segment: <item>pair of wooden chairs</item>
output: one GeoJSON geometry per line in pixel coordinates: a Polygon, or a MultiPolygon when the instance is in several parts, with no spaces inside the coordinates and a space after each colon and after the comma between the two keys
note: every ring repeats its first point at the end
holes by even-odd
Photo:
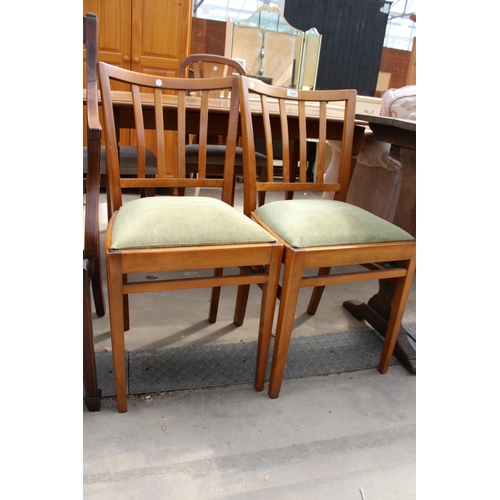
{"type": "MultiPolygon", "coordinates": [[[[113,361],[118,412],[127,411],[125,359],[125,331],[130,328],[128,294],[180,289],[212,288],[208,321],[216,321],[221,286],[238,286],[233,322],[237,325],[243,324],[250,285],[260,286],[262,293],[254,386],[258,392],[264,389],[276,300],[279,306],[268,396],[279,396],[293,324],[299,290],[305,287],[314,288],[308,312],[314,313],[325,285],[383,279],[392,280],[396,290],[379,366],[381,374],[388,369],[415,270],[415,241],[409,234],[363,210],[344,203],[350,174],[356,92],[352,90],[303,91],[273,87],[245,76],[232,76],[205,78],[168,78],[131,72],[100,62],[99,73],[106,142],[106,157],[111,217],[106,233],[106,263],[113,361]],[[153,112],[156,131],[158,172],[157,178],[120,178],[119,153],[111,87],[112,80],[130,85],[139,154],[144,154],[144,130],[152,125],[147,114],[153,112]],[[124,204],[121,189],[126,188],[207,188],[220,190],[220,200],[210,196],[162,196],[136,199],[124,204]],[[222,114],[225,126],[216,130],[225,134],[223,177],[207,177],[207,153],[214,116],[222,114]],[[166,115],[164,102],[176,95],[177,163],[169,167],[173,176],[166,176],[164,131],[166,115]],[[324,183],[325,144],[332,127],[342,139],[338,183],[324,183]],[[241,135],[244,182],[244,214],[233,207],[233,187],[237,141],[241,135]],[[186,176],[186,135],[197,133],[197,179],[186,176]],[[308,137],[318,137],[318,165],[314,182],[306,180],[308,137]],[[266,145],[266,178],[258,178],[254,143],[256,136],[264,136],[266,145]],[[283,177],[274,179],[273,137],[282,140],[283,177]],[[295,199],[289,194],[295,192],[337,192],[337,200],[295,199]],[[211,105],[213,92],[229,92],[227,110],[214,111],[211,105]],[[269,191],[283,192],[286,199],[257,206],[258,195],[269,191]],[[328,119],[328,103],[344,106],[344,119],[328,119]],[[179,278],[177,271],[196,271],[210,269],[211,276],[179,278]],[[162,279],[152,281],[143,278],[153,273],[161,273],[162,279]],[[317,276],[302,276],[307,269],[318,269],[317,276]],[[138,89],[150,89],[147,99],[138,89]],[[310,119],[311,107],[316,118],[310,119]]],[[[90,130],[101,130],[96,124],[90,130]]]]}
{"type": "MultiPolygon", "coordinates": [[[[270,398],[279,396],[293,324],[299,289],[313,287],[310,311],[314,312],[324,287],[329,284],[389,279],[395,283],[396,291],[379,367],[383,374],[389,365],[415,269],[415,240],[401,229],[363,210],[340,201],[289,199],[265,204],[257,209],[257,196],[260,191],[304,192],[333,191],[344,197],[350,173],[356,92],[352,90],[320,91],[299,91],[273,87],[244,76],[201,79],[167,78],[131,72],[100,62],[99,70],[105,129],[108,172],[113,216],[106,232],[106,255],[112,347],[118,411],[127,411],[124,331],[129,329],[128,294],[141,292],[212,287],[209,322],[216,319],[220,286],[238,285],[234,323],[242,325],[250,284],[262,287],[262,297],[255,381],[256,391],[264,389],[276,298],[280,300],[269,389],[270,398]],[[118,154],[111,88],[111,80],[130,83],[137,135],[142,138],[145,129],[142,114],[146,108],[155,110],[158,151],[164,151],[163,137],[165,92],[177,95],[177,162],[173,177],[120,180],[118,154]],[[206,174],[208,121],[211,114],[209,94],[214,91],[231,91],[227,113],[227,136],[223,179],[209,179],[206,174]],[[124,187],[220,188],[221,200],[210,197],[173,196],[139,199],[123,204],[120,190],[124,187]],[[329,126],[339,127],[342,144],[338,183],[323,183],[326,138],[329,126]],[[240,107],[244,170],[244,215],[231,206],[236,144],[239,131],[240,107]],[[186,178],[186,135],[192,131],[186,124],[193,125],[193,109],[197,109],[196,130],[198,137],[198,178],[186,178]],[[266,137],[267,181],[257,181],[254,145],[254,127],[261,122],[259,132],[266,137]],[[213,276],[187,279],[167,278],[152,282],[139,277],[151,272],[213,269],[213,276]],[[318,166],[315,182],[306,182],[307,136],[319,136],[318,166]],[[272,139],[281,134],[283,161],[283,177],[274,181],[272,139]],[[327,105],[332,102],[344,104],[343,120],[327,120],[327,105]],[[154,104],[144,104],[138,87],[152,89],[154,104]],[[290,151],[291,137],[298,140],[298,165],[294,167],[290,151]],[[307,119],[307,105],[315,104],[318,116],[315,120],[307,119]],[[319,269],[317,276],[303,277],[303,270],[319,269]],[[283,265],[283,280],[279,287],[280,270],[283,265]],[[340,268],[342,272],[330,272],[331,268],[340,268]],[[295,180],[296,167],[299,179],[295,180]]],[[[165,172],[164,156],[158,154],[158,172],[165,172]]]]}

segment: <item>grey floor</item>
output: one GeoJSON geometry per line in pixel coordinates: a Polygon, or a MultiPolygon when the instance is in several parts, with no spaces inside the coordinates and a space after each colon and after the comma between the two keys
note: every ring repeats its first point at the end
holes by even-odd
{"type": "MultiPolygon", "coordinates": [[[[269,399],[266,392],[257,394],[250,383],[129,395],[127,414],[118,414],[113,397],[103,398],[100,412],[90,413],[83,406],[83,495],[89,499],[205,499],[226,498],[399,500],[416,498],[416,378],[396,361],[383,376],[374,368],[285,379],[278,400],[269,399]]],[[[235,293],[233,289],[224,289],[217,324],[207,323],[209,290],[133,296],[131,300],[131,329],[126,334],[126,349],[131,351],[255,342],[257,332],[259,290],[252,290],[248,312],[243,327],[236,328],[231,324],[235,293]]],[[[345,299],[365,301],[378,290],[376,282],[328,287],[315,317],[304,314],[309,296],[307,290],[300,294],[293,337],[302,339],[371,330],[366,323],[355,320],[341,305],[345,299]]],[[[102,318],[94,317],[95,343],[98,356],[111,350],[108,315],[102,318]]],[[[416,287],[414,283],[403,321],[408,330],[416,334],[416,287]]],[[[104,200],[102,228],[106,222],[104,200]]],[[[241,187],[239,183],[237,200],[241,199],[241,187]]]]}

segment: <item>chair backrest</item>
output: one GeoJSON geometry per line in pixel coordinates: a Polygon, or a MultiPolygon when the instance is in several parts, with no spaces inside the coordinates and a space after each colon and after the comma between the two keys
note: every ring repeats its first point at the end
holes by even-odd
{"type": "Polygon", "coordinates": [[[227,58],[223,56],[212,54],[191,54],[181,61],[179,65],[179,77],[202,78],[207,78],[242,75],[246,76],[247,73],[240,63],[233,59],[227,58]]]}
{"type": "Polygon", "coordinates": [[[86,102],[87,124],[87,157],[86,200],[84,242],[84,258],[89,259],[90,275],[94,273],[94,264],[99,257],[99,217],[98,213],[99,205],[100,177],[101,137],[102,130],[99,118],[98,105],[98,73],[97,69],[98,53],[98,20],[96,15],[88,12],[83,19],[83,42],[86,46],[86,102]]]}
{"type": "Polygon", "coordinates": [[[104,114],[107,172],[109,177],[110,195],[113,213],[122,205],[121,188],[130,187],[216,187],[222,189],[221,200],[231,204],[235,154],[239,115],[239,100],[238,77],[227,77],[204,79],[170,78],[134,72],[100,62],[99,67],[101,94],[104,114]],[[110,86],[112,79],[130,85],[130,92],[125,95],[121,92],[122,108],[126,100],[133,109],[139,156],[145,156],[145,127],[155,129],[158,174],[156,179],[124,179],[119,177],[117,144],[113,106],[113,98],[110,86]],[[209,128],[227,136],[223,179],[208,179],[206,173],[207,137],[209,128]],[[186,178],[185,137],[191,133],[197,133],[199,142],[198,165],[198,178],[186,178]],[[167,169],[165,151],[166,147],[164,129],[176,130],[178,134],[176,154],[176,162],[167,169]],[[214,105],[208,94],[215,91],[230,91],[231,99],[222,101],[218,99],[216,103],[217,111],[213,116],[209,108],[214,105]],[[141,94],[140,87],[150,89],[154,92],[141,94]]]}
{"type": "Polygon", "coordinates": [[[240,92],[242,136],[244,156],[245,190],[244,210],[247,215],[256,208],[256,195],[261,191],[281,191],[291,193],[298,191],[329,191],[338,192],[337,200],[345,201],[350,175],[355,120],[356,90],[295,90],[268,85],[258,80],[242,76],[240,80],[240,92]],[[326,139],[331,138],[334,133],[342,142],[339,170],[338,182],[333,184],[324,181],[326,150],[326,139]],[[267,164],[267,182],[257,182],[254,148],[254,126],[261,128],[265,137],[267,164]],[[307,182],[307,138],[318,138],[317,165],[313,182],[307,182]],[[273,162],[275,155],[273,149],[273,139],[281,139],[283,168],[282,177],[275,177],[273,162]],[[343,109],[343,118],[338,118],[339,114],[343,109]]]}
{"type": "MultiPolygon", "coordinates": [[[[242,75],[246,76],[246,71],[237,61],[223,56],[212,54],[191,54],[181,61],[179,65],[179,76],[187,78],[210,78],[232,76],[242,75]]],[[[228,98],[228,92],[218,96],[214,93],[210,97],[221,97],[228,98]]]]}

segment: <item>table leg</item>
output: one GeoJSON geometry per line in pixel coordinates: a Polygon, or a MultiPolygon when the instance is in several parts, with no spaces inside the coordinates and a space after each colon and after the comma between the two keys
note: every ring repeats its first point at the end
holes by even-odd
{"type": "MultiPolygon", "coordinates": [[[[357,320],[365,320],[380,334],[385,337],[388,322],[391,310],[395,286],[390,280],[379,280],[379,291],[366,303],[361,303],[355,300],[345,301],[343,305],[357,320]]],[[[410,373],[416,374],[416,353],[408,340],[408,332],[401,326],[394,352],[395,356],[410,373]]]]}

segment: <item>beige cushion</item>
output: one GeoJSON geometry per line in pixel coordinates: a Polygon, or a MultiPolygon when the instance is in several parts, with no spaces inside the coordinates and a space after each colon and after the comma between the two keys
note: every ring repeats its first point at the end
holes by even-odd
{"type": "Polygon", "coordinates": [[[387,90],[382,97],[382,104],[380,114],[382,116],[388,116],[403,119],[408,119],[409,115],[415,114],[414,120],[416,120],[416,85],[409,85],[396,89],[392,88],[387,90]]]}
{"type": "Polygon", "coordinates": [[[275,238],[253,221],[227,204],[219,200],[206,197],[184,197],[165,196],[138,199],[125,204],[119,210],[113,226],[111,249],[126,249],[221,245],[274,242],[275,238]]]}
{"type": "Polygon", "coordinates": [[[321,200],[288,200],[269,203],[257,209],[255,213],[266,225],[293,247],[302,248],[321,246],[330,246],[397,241],[410,241],[415,240],[411,235],[394,225],[358,207],[339,201],[319,199],[321,200]]]}

